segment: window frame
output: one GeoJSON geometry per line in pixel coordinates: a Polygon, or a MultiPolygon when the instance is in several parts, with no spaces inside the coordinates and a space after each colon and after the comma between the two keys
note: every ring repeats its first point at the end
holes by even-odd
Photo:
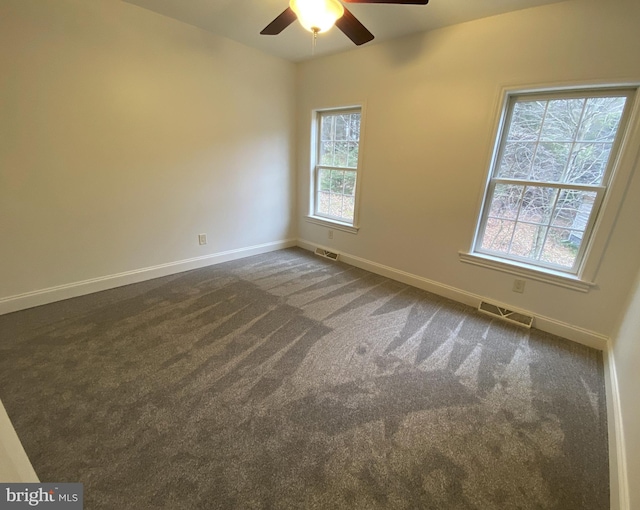
{"type": "Polygon", "coordinates": [[[361,178],[363,151],[363,138],[365,113],[363,104],[354,104],[346,106],[316,109],[312,111],[311,148],[309,210],[306,220],[312,223],[355,234],[359,229],[358,217],[359,200],[361,185],[361,178]],[[360,127],[358,143],[358,155],[356,167],[342,167],[326,165],[321,165],[319,158],[321,151],[321,123],[324,116],[344,114],[351,114],[360,113],[360,127]],[[318,212],[318,198],[320,173],[322,169],[345,171],[355,173],[354,211],[353,220],[350,224],[342,218],[325,214],[318,212]]]}
{"type": "Polygon", "coordinates": [[[587,292],[595,286],[594,280],[611,229],[622,201],[625,186],[632,173],[640,139],[640,132],[638,128],[639,102],[638,82],[611,85],[575,86],[538,89],[503,89],[501,106],[494,131],[493,144],[485,182],[479,202],[470,250],[459,252],[461,261],[483,267],[495,269],[508,273],[562,286],[571,289],[587,292]],[[587,185],[520,179],[497,178],[499,166],[506,143],[515,104],[520,100],[541,100],[621,96],[627,98],[616,136],[612,145],[609,159],[600,185],[587,185]],[[501,183],[526,186],[553,187],[560,189],[581,189],[596,192],[596,196],[573,267],[569,268],[500,252],[480,249],[496,185],[501,183]],[[627,150],[629,145],[636,146],[631,150],[627,150]]]}

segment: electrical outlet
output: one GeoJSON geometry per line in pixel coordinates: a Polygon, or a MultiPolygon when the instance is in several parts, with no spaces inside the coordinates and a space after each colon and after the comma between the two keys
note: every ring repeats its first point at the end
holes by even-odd
{"type": "Polygon", "coordinates": [[[514,281],[513,288],[513,292],[520,293],[524,293],[525,287],[525,280],[521,280],[517,279],[515,280],[514,281]]]}
{"type": "Polygon", "coordinates": [[[333,234],[334,234],[333,230],[328,230],[328,239],[333,239],[333,234]]]}
{"type": "Polygon", "coordinates": [[[199,245],[206,245],[207,243],[207,235],[205,234],[200,234],[199,233],[198,238],[199,245]]]}

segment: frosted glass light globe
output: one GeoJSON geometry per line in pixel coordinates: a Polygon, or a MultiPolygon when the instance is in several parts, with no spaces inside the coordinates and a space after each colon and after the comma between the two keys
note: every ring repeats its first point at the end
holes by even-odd
{"type": "Polygon", "coordinates": [[[324,32],[330,29],[335,23],[344,13],[344,8],[338,0],[290,0],[289,4],[291,8],[295,13],[299,21],[304,28],[312,32],[324,32]]]}

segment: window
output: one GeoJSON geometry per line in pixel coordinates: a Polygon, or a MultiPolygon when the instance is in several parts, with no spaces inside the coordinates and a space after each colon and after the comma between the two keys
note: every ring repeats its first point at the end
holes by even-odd
{"type": "Polygon", "coordinates": [[[612,177],[612,168],[634,90],[626,89],[609,89],[545,94],[512,95],[508,98],[506,112],[502,126],[475,239],[474,252],[544,270],[579,276],[600,208],[612,177]]]}
{"type": "Polygon", "coordinates": [[[338,110],[322,111],[317,112],[317,122],[316,133],[317,141],[313,181],[312,216],[334,223],[353,227],[355,222],[356,204],[356,190],[359,162],[359,151],[361,116],[360,108],[338,110]]]}

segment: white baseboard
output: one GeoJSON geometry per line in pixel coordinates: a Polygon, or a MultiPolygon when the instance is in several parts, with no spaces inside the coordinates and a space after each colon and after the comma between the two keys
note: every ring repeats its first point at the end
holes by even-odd
{"type": "Polygon", "coordinates": [[[296,240],[289,239],[221,252],[183,260],[85,280],[2,298],[0,300],[0,315],[58,301],[135,283],[238,259],[290,247],[297,246],[296,240]]]}
{"type": "MultiPolygon", "coordinates": [[[[499,303],[494,300],[478,295],[438,282],[346,253],[339,252],[340,260],[346,263],[401,282],[468,305],[477,308],[481,301],[486,300],[499,306],[503,306],[515,311],[534,316],[534,327],[542,330],[599,350],[607,350],[609,343],[609,338],[605,335],[575,326],[555,319],[539,315],[526,310],[517,309],[508,304],[499,303]]],[[[298,239],[298,246],[314,252],[318,248],[336,252],[335,248],[328,247],[310,242],[303,239],[298,239]]]]}
{"type": "Polygon", "coordinates": [[[610,491],[610,510],[630,510],[625,441],[621,411],[620,399],[615,360],[612,349],[607,349],[604,353],[604,360],[608,429],[609,451],[610,491]]]}

